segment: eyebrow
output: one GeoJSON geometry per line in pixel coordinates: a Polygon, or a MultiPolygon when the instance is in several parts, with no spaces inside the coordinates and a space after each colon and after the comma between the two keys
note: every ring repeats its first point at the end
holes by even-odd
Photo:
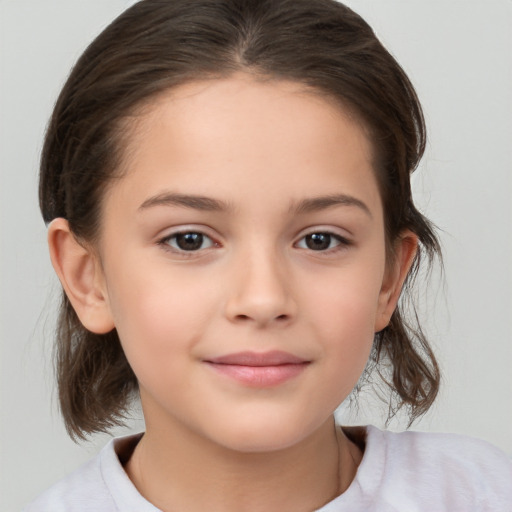
{"type": "Polygon", "coordinates": [[[203,196],[175,193],[163,193],[150,197],[144,201],[139,208],[139,211],[147,209],[156,206],[178,206],[197,210],[221,212],[232,210],[232,206],[223,201],[203,196]]]}
{"type": "Polygon", "coordinates": [[[338,206],[353,206],[358,208],[365,212],[371,219],[373,217],[368,206],[361,200],[349,195],[343,194],[332,194],[334,195],[321,196],[313,198],[308,198],[291,205],[290,212],[297,214],[311,213],[338,206]]]}
{"type": "MultiPolygon", "coordinates": [[[[139,208],[139,211],[158,206],[175,206],[210,212],[226,212],[234,209],[230,204],[224,201],[204,196],[166,192],[151,197],[145,200],[139,208]]],[[[367,205],[361,200],[349,195],[343,194],[333,194],[311,198],[307,198],[291,204],[289,212],[293,214],[300,214],[311,213],[338,206],[352,206],[363,210],[371,219],[372,215],[367,205]]]]}

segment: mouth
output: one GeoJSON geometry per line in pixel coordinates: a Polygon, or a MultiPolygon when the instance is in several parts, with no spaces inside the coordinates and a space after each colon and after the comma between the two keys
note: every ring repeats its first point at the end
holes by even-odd
{"type": "Polygon", "coordinates": [[[229,354],[202,361],[217,373],[232,379],[248,387],[265,388],[274,387],[284,383],[298,376],[307,368],[311,361],[303,359],[287,352],[277,351],[272,351],[263,353],[251,352],[242,352],[229,354]]]}

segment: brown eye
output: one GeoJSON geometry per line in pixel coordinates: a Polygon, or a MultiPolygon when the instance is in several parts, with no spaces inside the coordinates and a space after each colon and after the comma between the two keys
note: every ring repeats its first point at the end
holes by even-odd
{"type": "Polygon", "coordinates": [[[327,232],[314,232],[316,233],[311,233],[305,236],[297,242],[297,247],[314,251],[327,251],[327,250],[339,248],[350,245],[350,242],[339,235],[327,232]]]}
{"type": "Polygon", "coordinates": [[[305,237],[305,242],[308,249],[315,250],[325,250],[329,248],[331,244],[331,235],[326,233],[313,233],[305,237]]]}
{"type": "Polygon", "coordinates": [[[176,250],[190,252],[208,248],[214,245],[212,240],[208,236],[198,232],[185,232],[172,235],[165,240],[167,244],[176,250]]]}

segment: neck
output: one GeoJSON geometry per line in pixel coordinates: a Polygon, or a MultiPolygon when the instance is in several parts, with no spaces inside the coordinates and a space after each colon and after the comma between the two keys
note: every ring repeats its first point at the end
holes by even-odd
{"type": "Polygon", "coordinates": [[[143,496],[164,512],[179,510],[195,511],[206,510],[222,512],[241,511],[248,512],[293,510],[298,511],[309,511],[319,508],[343,492],[354,478],[357,467],[357,457],[353,446],[340,429],[336,429],[332,417],[310,437],[291,447],[271,452],[243,452],[227,449],[186,430],[167,432],[149,425],[145,434],[137,446],[125,468],[130,478],[143,496]]]}

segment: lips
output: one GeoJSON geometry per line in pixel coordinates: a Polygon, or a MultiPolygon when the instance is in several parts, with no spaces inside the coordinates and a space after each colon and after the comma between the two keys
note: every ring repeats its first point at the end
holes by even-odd
{"type": "Polygon", "coordinates": [[[203,361],[218,374],[232,379],[246,386],[253,387],[265,388],[277,386],[286,382],[300,375],[307,367],[311,362],[289,353],[280,351],[271,351],[266,353],[248,352],[242,352],[229,354],[205,360],[203,361]]]}

